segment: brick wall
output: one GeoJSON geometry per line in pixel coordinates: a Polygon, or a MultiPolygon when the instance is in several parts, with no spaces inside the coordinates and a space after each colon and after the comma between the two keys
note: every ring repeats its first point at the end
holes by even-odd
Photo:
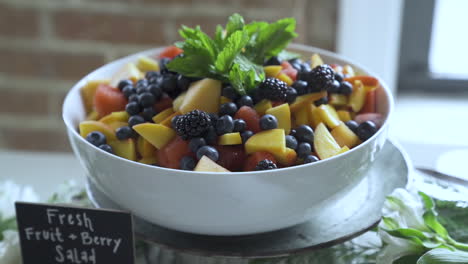
{"type": "Polygon", "coordinates": [[[224,23],[227,17],[234,12],[239,12],[248,20],[271,20],[291,16],[297,18],[299,38],[295,41],[333,50],[335,41],[336,15],[336,0],[318,0],[314,1],[300,0],[174,0],[0,0],[0,105],[0,148],[23,150],[54,151],[70,151],[61,118],[61,103],[68,89],[86,73],[114,59],[142,50],[171,43],[178,39],[176,30],[182,24],[191,26],[200,24],[205,31],[212,32],[216,24],[224,23]]]}

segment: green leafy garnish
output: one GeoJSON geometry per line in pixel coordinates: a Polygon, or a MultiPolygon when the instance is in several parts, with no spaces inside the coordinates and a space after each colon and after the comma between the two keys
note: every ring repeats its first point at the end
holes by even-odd
{"type": "Polygon", "coordinates": [[[213,39],[211,38],[198,27],[192,28],[182,26],[179,33],[185,41],[176,43],[176,46],[184,50],[183,54],[175,58],[167,65],[168,69],[186,76],[204,78],[208,77],[230,83],[241,94],[245,94],[254,88],[266,78],[262,66],[265,60],[281,53],[294,37],[298,36],[295,32],[296,21],[292,18],[281,19],[273,23],[259,22],[253,22],[249,24],[245,24],[243,17],[238,14],[233,14],[229,18],[225,28],[218,25],[213,39]]]}

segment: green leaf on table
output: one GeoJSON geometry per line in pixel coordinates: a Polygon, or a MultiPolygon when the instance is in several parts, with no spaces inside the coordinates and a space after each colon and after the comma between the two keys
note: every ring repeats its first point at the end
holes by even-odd
{"type": "Polygon", "coordinates": [[[459,241],[463,242],[468,243],[468,226],[467,222],[468,216],[468,203],[462,202],[451,201],[435,200],[436,207],[438,212],[439,212],[438,219],[441,225],[443,225],[450,234],[451,237],[459,241]]]}
{"type": "Polygon", "coordinates": [[[446,249],[432,249],[420,257],[416,264],[468,264],[468,252],[460,251],[453,251],[446,249]]]}

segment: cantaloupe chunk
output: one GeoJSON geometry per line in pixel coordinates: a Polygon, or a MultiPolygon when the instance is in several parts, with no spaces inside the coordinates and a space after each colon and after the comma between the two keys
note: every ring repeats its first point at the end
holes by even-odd
{"type": "Polygon", "coordinates": [[[176,132],[172,129],[166,126],[160,124],[144,123],[133,126],[133,129],[142,137],[158,149],[160,149],[168,143],[176,136],[176,132]]]}
{"type": "Polygon", "coordinates": [[[295,164],[297,158],[297,154],[295,150],[293,149],[287,148],[286,147],[284,152],[273,153],[273,154],[278,162],[280,164],[284,166],[291,166],[295,164]]]}

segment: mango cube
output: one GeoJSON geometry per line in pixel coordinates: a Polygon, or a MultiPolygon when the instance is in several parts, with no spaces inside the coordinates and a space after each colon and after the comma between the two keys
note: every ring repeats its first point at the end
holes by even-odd
{"type": "Polygon", "coordinates": [[[117,139],[115,134],[112,128],[102,122],[89,120],[90,121],[82,121],[79,125],[79,130],[80,134],[84,139],[91,132],[95,131],[99,131],[105,135],[107,140],[115,140],[117,139]]]}
{"type": "Polygon", "coordinates": [[[323,104],[318,107],[318,115],[319,113],[321,119],[328,127],[332,129],[337,126],[338,126],[340,121],[335,109],[330,105],[326,104],[323,104]]]}
{"type": "Polygon", "coordinates": [[[230,172],[230,171],[221,166],[207,157],[206,156],[202,156],[202,157],[199,161],[194,169],[194,171],[213,172],[230,172]]]}
{"type": "Polygon", "coordinates": [[[322,123],[320,123],[315,130],[314,143],[314,147],[315,151],[321,160],[337,155],[340,152],[341,148],[333,137],[328,130],[326,126],[322,123]]]}
{"type": "Polygon", "coordinates": [[[121,111],[117,112],[113,112],[101,118],[99,121],[105,124],[109,124],[108,125],[115,122],[128,122],[129,116],[129,114],[125,111],[121,111]]]}
{"type": "Polygon", "coordinates": [[[218,144],[221,145],[235,145],[242,144],[242,139],[239,132],[234,132],[232,133],[227,133],[220,136],[219,136],[218,140],[218,144]]]}
{"type": "Polygon", "coordinates": [[[340,124],[331,131],[331,134],[339,145],[341,147],[348,146],[346,147],[352,148],[355,146],[359,145],[361,141],[360,140],[357,135],[342,122],[340,122],[340,124]]]}
{"type": "Polygon", "coordinates": [[[99,117],[99,113],[98,115],[97,111],[93,110],[87,115],[86,120],[98,121],[97,120],[99,117]]]}
{"type": "Polygon", "coordinates": [[[175,112],[169,116],[164,119],[160,124],[166,126],[170,128],[172,127],[172,118],[176,116],[181,115],[181,113],[177,111],[178,112],[175,112]]]}
{"type": "Polygon", "coordinates": [[[291,86],[293,84],[293,80],[286,74],[284,72],[280,72],[276,77],[278,79],[284,82],[289,86],[291,86]]]}
{"type": "Polygon", "coordinates": [[[152,71],[159,71],[160,69],[160,68],[157,61],[147,56],[142,56],[138,58],[137,65],[136,65],[139,70],[143,72],[152,71]]]}
{"type": "Polygon", "coordinates": [[[266,114],[270,114],[276,117],[278,121],[278,128],[283,129],[285,130],[286,135],[290,133],[291,127],[291,114],[289,106],[289,104],[285,103],[278,106],[266,110],[266,114]]]}
{"type": "Polygon", "coordinates": [[[137,150],[141,157],[145,158],[148,157],[154,157],[156,149],[155,148],[151,143],[142,137],[138,137],[136,148],[137,146],[137,150]]]}
{"type": "Polygon", "coordinates": [[[325,91],[322,92],[312,93],[304,95],[298,96],[294,102],[290,105],[290,108],[291,112],[295,112],[299,110],[308,104],[327,96],[327,92],[325,91]]]}
{"type": "Polygon", "coordinates": [[[157,160],[156,157],[152,156],[153,157],[144,157],[137,161],[140,163],[141,163],[149,165],[153,165],[157,164],[157,160]]]}
{"type": "Polygon", "coordinates": [[[295,150],[290,148],[285,148],[285,151],[283,152],[277,153],[273,153],[278,163],[284,166],[291,166],[295,164],[297,158],[297,154],[295,150]]]}
{"type": "Polygon", "coordinates": [[[160,149],[168,143],[176,136],[176,132],[172,129],[166,126],[160,124],[144,123],[133,126],[133,129],[142,137],[158,149],[160,149]]]}
{"type": "Polygon", "coordinates": [[[281,72],[282,68],[282,66],[280,65],[269,65],[264,67],[264,70],[266,77],[275,77],[281,72]]]}
{"type": "Polygon", "coordinates": [[[323,122],[319,113],[318,107],[317,107],[311,103],[308,107],[307,114],[308,112],[308,117],[309,125],[313,128],[315,129],[318,125],[319,124],[323,122]]]}
{"type": "Polygon", "coordinates": [[[286,147],[285,134],[283,129],[272,129],[270,130],[266,130],[253,135],[246,141],[245,146],[246,153],[249,154],[260,151],[266,151],[272,153],[281,153],[285,151],[286,147]]]}
{"type": "Polygon", "coordinates": [[[184,100],[187,93],[186,91],[184,92],[183,92],[176,98],[175,99],[173,102],[173,109],[174,111],[178,111],[180,108],[184,100]]]}
{"type": "Polygon", "coordinates": [[[199,81],[192,83],[189,88],[183,102],[180,107],[179,111],[184,114],[196,109],[208,112],[209,113],[216,113],[218,112],[221,93],[221,81],[212,79],[206,78],[199,81]]]}
{"type": "Polygon", "coordinates": [[[341,121],[346,122],[352,120],[350,112],[346,110],[338,110],[337,112],[338,116],[341,121]]]}
{"type": "Polygon", "coordinates": [[[109,80],[92,80],[87,82],[85,86],[82,87],[80,91],[82,99],[86,112],[86,113],[90,113],[92,111],[94,104],[94,97],[97,89],[100,84],[109,84],[109,80]]]}
{"type": "Polygon", "coordinates": [[[322,59],[319,54],[316,53],[311,56],[311,67],[312,69],[320,65],[324,64],[323,60],[322,59]]]}
{"type": "Polygon", "coordinates": [[[114,153],[116,155],[129,160],[136,161],[136,151],[135,144],[134,140],[130,138],[131,139],[121,140],[113,140],[108,143],[112,148],[114,153]]]}
{"type": "Polygon", "coordinates": [[[168,108],[155,115],[153,118],[154,123],[158,124],[165,120],[166,118],[174,113],[174,110],[172,108],[168,108]]]}
{"type": "Polygon", "coordinates": [[[330,94],[329,97],[329,104],[330,104],[334,106],[343,106],[347,105],[348,101],[348,97],[346,95],[340,94],[330,94]]]}
{"type": "Polygon", "coordinates": [[[264,99],[263,99],[254,106],[255,111],[261,115],[264,115],[267,110],[271,108],[272,108],[272,104],[270,100],[264,99]]]}
{"type": "Polygon", "coordinates": [[[295,122],[295,126],[306,125],[309,123],[308,116],[308,106],[306,105],[307,106],[303,107],[299,110],[293,113],[294,114],[295,122]]]}
{"type": "Polygon", "coordinates": [[[113,122],[108,124],[108,125],[113,131],[117,131],[115,130],[121,127],[128,126],[128,122],[116,121],[113,122]]]}

